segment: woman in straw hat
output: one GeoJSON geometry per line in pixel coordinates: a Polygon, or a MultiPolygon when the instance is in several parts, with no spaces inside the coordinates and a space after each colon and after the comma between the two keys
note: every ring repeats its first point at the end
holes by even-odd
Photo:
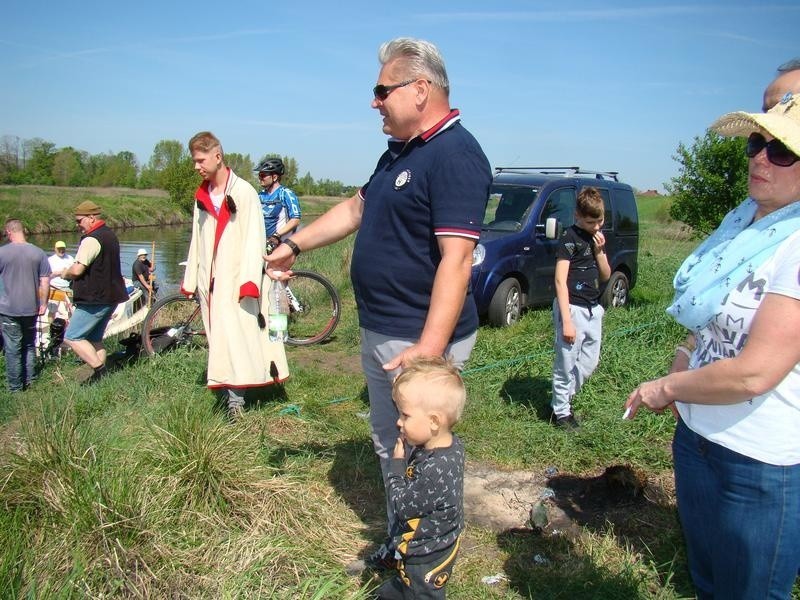
{"type": "Polygon", "coordinates": [[[675,278],[676,295],[667,312],[691,331],[685,343],[677,347],[670,375],[642,384],[631,393],[626,403],[631,419],[642,404],[656,413],[670,407],[679,416],[673,446],[677,502],[686,544],[690,572],[699,598],[790,598],[800,561],[800,318],[800,95],[788,94],[767,113],[736,112],[722,116],[711,128],[725,136],[746,136],[749,161],[749,197],[725,217],[717,230],[686,259],[675,278]]]}

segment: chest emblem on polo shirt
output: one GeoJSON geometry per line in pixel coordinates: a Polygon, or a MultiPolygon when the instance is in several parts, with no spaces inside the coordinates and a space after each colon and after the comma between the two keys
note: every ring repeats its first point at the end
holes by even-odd
{"type": "Polygon", "coordinates": [[[412,178],[411,170],[406,169],[397,175],[394,183],[394,187],[396,190],[400,190],[409,184],[412,178]]]}

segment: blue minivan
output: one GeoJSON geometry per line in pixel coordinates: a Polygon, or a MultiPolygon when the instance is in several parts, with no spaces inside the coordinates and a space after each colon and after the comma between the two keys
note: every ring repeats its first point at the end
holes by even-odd
{"type": "Polygon", "coordinates": [[[636,283],[638,263],[638,215],[634,192],[630,186],[619,182],[617,172],[584,171],[577,167],[498,167],[494,176],[479,242],[474,251],[471,283],[479,314],[490,325],[507,326],[516,322],[524,308],[551,304],[554,297],[555,254],[561,232],[573,223],[577,195],[583,186],[596,186],[605,201],[605,222],[602,230],[606,239],[606,252],[613,272],[602,293],[601,302],[604,306],[624,306],[628,301],[629,291],[636,283]]]}

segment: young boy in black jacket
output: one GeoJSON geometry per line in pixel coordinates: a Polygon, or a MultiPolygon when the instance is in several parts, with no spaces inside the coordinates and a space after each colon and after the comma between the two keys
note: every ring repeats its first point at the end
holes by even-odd
{"type": "Polygon", "coordinates": [[[461,415],[466,399],[464,384],[457,369],[442,358],[427,357],[413,361],[396,379],[393,386],[393,397],[399,412],[398,426],[401,432],[394,449],[388,481],[387,493],[399,520],[398,530],[393,534],[393,545],[396,549],[397,575],[383,584],[377,591],[377,597],[383,599],[445,599],[445,585],[450,577],[459,546],[459,538],[464,526],[463,497],[464,450],[461,441],[450,431],[461,415]]]}

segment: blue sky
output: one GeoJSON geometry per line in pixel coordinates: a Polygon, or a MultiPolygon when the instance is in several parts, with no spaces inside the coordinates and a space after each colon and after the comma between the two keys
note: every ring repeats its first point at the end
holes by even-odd
{"type": "Polygon", "coordinates": [[[289,155],[298,160],[300,172],[357,185],[366,181],[386,143],[377,112],[369,107],[378,72],[377,49],[382,42],[397,36],[421,37],[436,43],[444,56],[451,83],[451,104],[462,111],[463,122],[482,144],[492,166],[575,165],[594,170],[618,170],[624,180],[641,189],[657,188],[677,174],[678,165],[672,158],[679,142],[690,144],[718,115],[735,109],[760,110],[762,92],[778,65],[799,54],[800,4],[795,0],[737,2],[700,0],[696,2],[444,2],[408,0],[401,2],[153,2],[66,1],[51,3],[13,2],[4,7],[0,39],[2,90],[0,97],[0,135],[35,137],[94,153],[130,150],[145,164],[159,139],[177,139],[185,143],[197,131],[209,129],[218,135],[226,151],[250,154],[254,161],[266,153],[289,155]]]}

